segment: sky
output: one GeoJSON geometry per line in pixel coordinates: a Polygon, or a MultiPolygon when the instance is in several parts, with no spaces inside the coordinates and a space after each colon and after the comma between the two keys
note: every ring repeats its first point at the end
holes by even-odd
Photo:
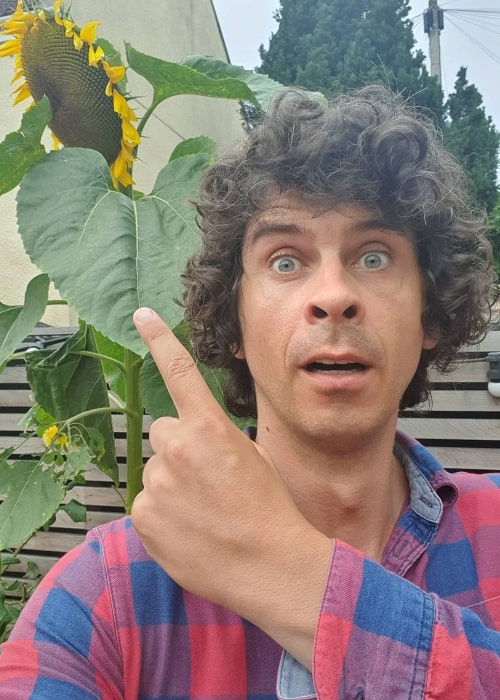
{"type": "MultiPolygon", "coordinates": [[[[470,83],[474,83],[482,95],[486,112],[500,132],[500,91],[498,87],[500,75],[500,0],[440,0],[439,5],[444,11],[444,29],[440,34],[442,73],[442,85],[446,95],[453,90],[457,72],[462,65],[467,66],[467,76],[470,83]],[[457,10],[475,10],[475,13],[458,13],[457,10]],[[490,13],[477,10],[492,10],[490,13]]],[[[251,69],[261,64],[258,49],[262,43],[267,49],[271,34],[277,30],[278,24],[272,17],[279,4],[278,0],[213,0],[230,57],[231,63],[251,69]]],[[[428,0],[412,0],[409,16],[413,23],[417,45],[428,58],[428,37],[423,30],[422,12],[428,7],[428,0]]],[[[428,59],[426,67],[430,68],[428,59]]]]}

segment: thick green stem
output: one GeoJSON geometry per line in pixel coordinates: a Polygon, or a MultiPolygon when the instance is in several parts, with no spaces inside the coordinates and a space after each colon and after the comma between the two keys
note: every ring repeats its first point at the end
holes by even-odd
{"type": "Polygon", "coordinates": [[[134,498],[142,489],[143,456],[142,451],[142,436],[143,408],[140,395],[139,376],[142,359],[130,350],[125,351],[127,418],[127,496],[126,503],[127,511],[130,512],[134,498]]]}
{"type": "Polygon", "coordinates": [[[137,128],[139,135],[142,135],[142,133],[146,125],[146,124],[153,113],[157,105],[153,103],[146,110],[137,128]]]}

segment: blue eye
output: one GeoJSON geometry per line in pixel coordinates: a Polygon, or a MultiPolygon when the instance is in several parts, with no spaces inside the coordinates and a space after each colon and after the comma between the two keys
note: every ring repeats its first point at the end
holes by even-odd
{"type": "Polygon", "coordinates": [[[381,269],[385,268],[390,262],[390,257],[388,253],[382,252],[370,251],[370,252],[363,254],[360,259],[360,263],[362,267],[372,270],[381,269]]]}
{"type": "Polygon", "coordinates": [[[276,258],[272,261],[272,268],[276,271],[282,273],[288,273],[296,271],[300,265],[300,261],[296,257],[283,255],[276,258]]]}

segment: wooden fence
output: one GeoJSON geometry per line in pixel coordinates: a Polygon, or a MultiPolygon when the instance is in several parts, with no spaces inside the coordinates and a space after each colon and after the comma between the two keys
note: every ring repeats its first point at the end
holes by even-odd
{"type": "MultiPolygon", "coordinates": [[[[500,401],[487,392],[488,353],[500,351],[500,330],[491,332],[481,344],[467,349],[463,354],[463,364],[452,373],[443,375],[432,371],[432,406],[405,412],[400,419],[400,426],[430,448],[448,470],[500,471],[500,401]]],[[[34,561],[44,573],[65,552],[82,541],[87,530],[122,515],[125,490],[125,420],[121,414],[113,417],[120,468],[120,488],[116,490],[105,475],[95,468],[88,469],[86,485],[75,488],[70,495],[88,507],[86,523],[75,523],[63,512],[59,513],[55,522],[47,532],[38,532],[24,548],[18,573],[24,570],[26,561],[34,561]]],[[[0,376],[0,448],[10,447],[19,440],[20,433],[19,422],[33,402],[23,363],[17,362],[8,366],[0,376]]],[[[62,330],[45,328],[26,341],[40,347],[48,341],[60,342],[62,330]]],[[[145,416],[143,439],[144,457],[151,453],[147,436],[150,419],[145,416]]],[[[28,443],[23,448],[25,455],[35,446],[28,443]]]]}

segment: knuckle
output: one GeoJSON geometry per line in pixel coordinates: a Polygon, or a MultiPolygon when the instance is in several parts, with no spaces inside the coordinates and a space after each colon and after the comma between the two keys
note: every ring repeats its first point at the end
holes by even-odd
{"type": "Polygon", "coordinates": [[[187,460],[189,452],[189,444],[184,440],[176,437],[172,437],[169,441],[167,447],[169,456],[173,464],[183,463],[187,460]]]}
{"type": "Polygon", "coordinates": [[[166,360],[165,365],[167,374],[171,379],[179,381],[190,378],[195,367],[194,362],[190,356],[186,354],[187,355],[176,355],[166,360]]]}
{"type": "Polygon", "coordinates": [[[149,431],[149,441],[154,452],[159,452],[162,444],[166,437],[172,419],[168,417],[162,417],[155,420],[151,425],[149,431]]]}

